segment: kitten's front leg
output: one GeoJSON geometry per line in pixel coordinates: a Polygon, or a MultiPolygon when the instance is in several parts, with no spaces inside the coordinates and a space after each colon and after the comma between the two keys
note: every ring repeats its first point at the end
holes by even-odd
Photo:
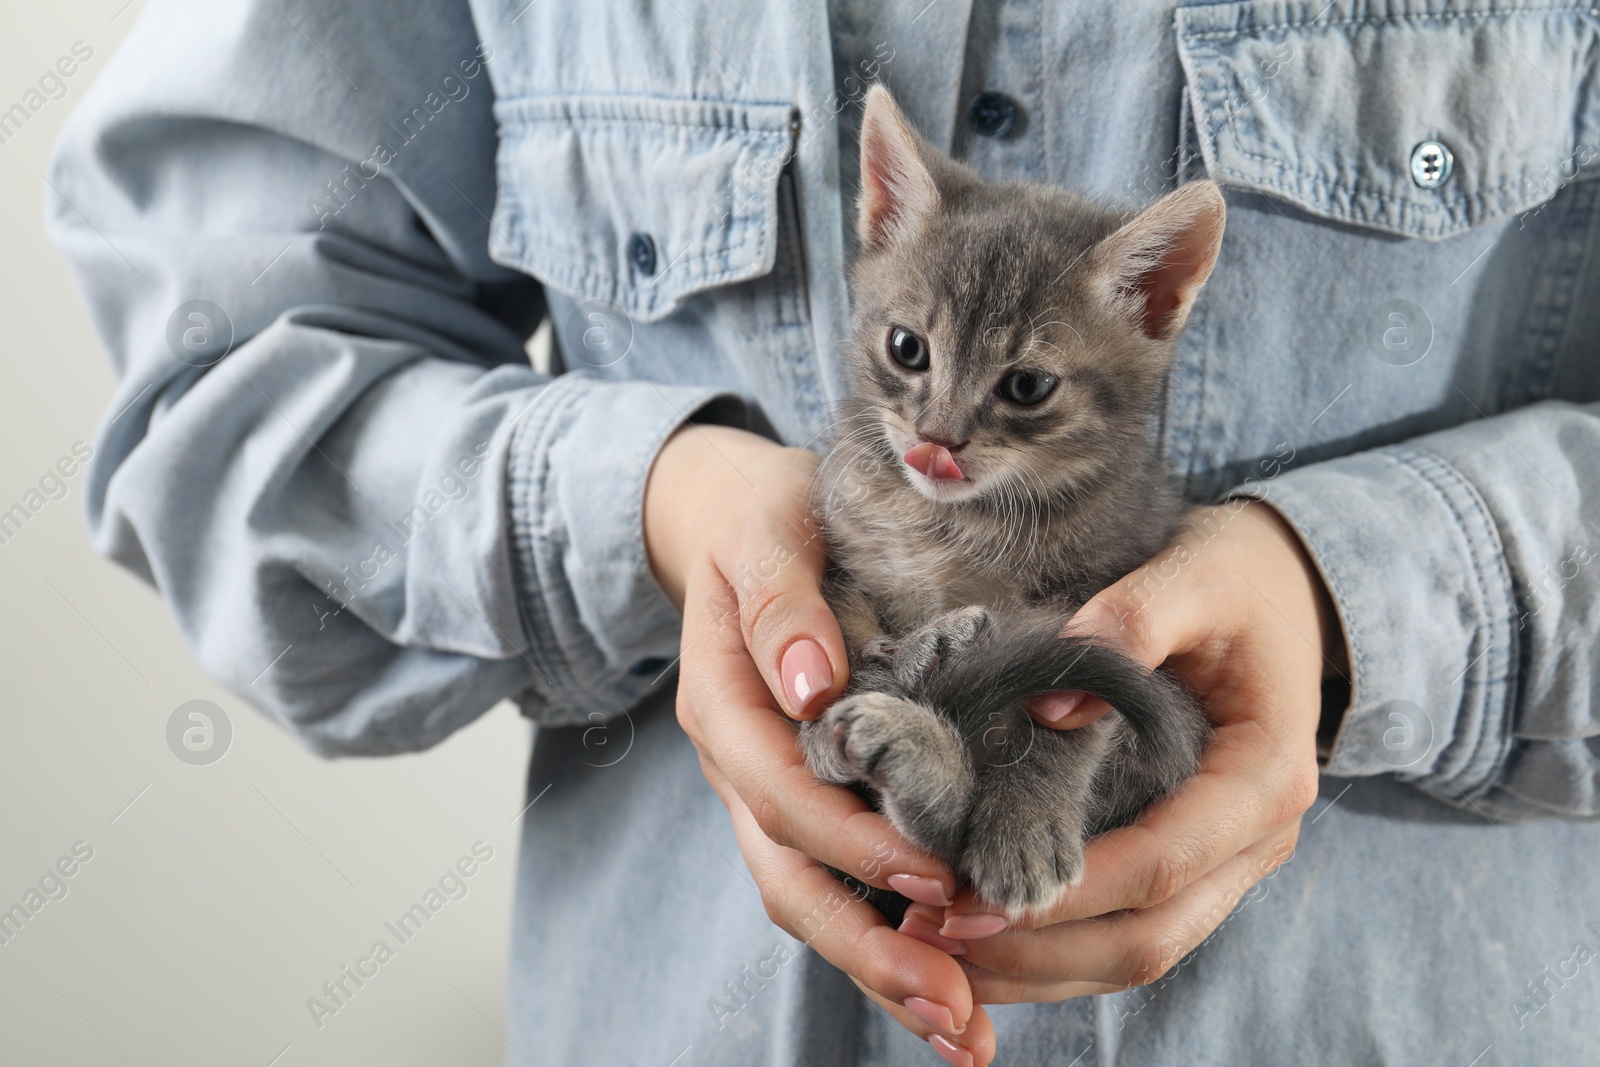
{"type": "Polygon", "coordinates": [[[928,707],[884,692],[871,691],[847,695],[832,705],[819,720],[802,724],[799,738],[809,766],[818,777],[837,784],[864,784],[879,794],[881,809],[909,840],[950,861],[958,855],[975,778],[967,747],[954,727],[928,707]]]}
{"type": "Polygon", "coordinates": [[[852,670],[860,666],[889,669],[899,648],[895,639],[883,631],[883,625],[871,600],[841,572],[833,571],[826,577],[823,588],[824,595],[840,626],[851,660],[852,670]]]}
{"type": "Polygon", "coordinates": [[[966,828],[965,843],[959,867],[980,896],[1014,918],[1054,904],[1066,888],[1080,881],[1083,870],[1082,846],[1088,819],[1090,792],[1110,742],[1110,724],[1095,723],[1069,732],[1039,728],[1018,713],[1021,723],[1008,725],[1028,744],[1026,751],[1008,755],[1003,748],[994,749],[980,776],[966,828]]]}
{"type": "Polygon", "coordinates": [[[895,654],[894,670],[898,680],[909,689],[915,689],[926,676],[952,660],[993,629],[993,618],[985,607],[973,605],[945,613],[912,633],[900,642],[895,654]]]}

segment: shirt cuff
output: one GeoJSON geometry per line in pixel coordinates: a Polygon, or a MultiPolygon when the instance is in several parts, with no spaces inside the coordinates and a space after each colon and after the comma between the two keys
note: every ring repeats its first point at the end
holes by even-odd
{"type": "Polygon", "coordinates": [[[1514,590],[1497,529],[1479,493],[1454,467],[1432,451],[1403,445],[1335,459],[1241,487],[1232,495],[1254,497],[1271,505],[1295,529],[1327,587],[1345,637],[1350,669],[1350,698],[1328,755],[1326,774],[1348,777],[1394,773],[1447,802],[1459,804],[1488,790],[1508,755],[1518,652],[1514,590]]]}
{"type": "Polygon", "coordinates": [[[659,586],[649,566],[643,535],[643,494],[655,456],[672,433],[713,402],[719,411],[744,407],[738,397],[707,388],[628,381],[602,381],[573,371],[553,379],[512,429],[508,484],[513,557],[528,648],[531,687],[520,699],[525,714],[546,725],[571,725],[608,719],[637,704],[671,667],[678,655],[681,615],[659,586]]]}

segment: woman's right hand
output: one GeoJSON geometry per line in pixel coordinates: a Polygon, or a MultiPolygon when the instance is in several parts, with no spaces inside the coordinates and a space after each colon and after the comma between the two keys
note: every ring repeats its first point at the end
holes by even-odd
{"type": "Polygon", "coordinates": [[[662,449],[650,473],[644,505],[645,540],[654,575],[684,613],[677,715],[698,750],[703,771],[729,809],[744,857],[772,921],[847,973],[876,1003],[954,1064],[985,1065],[994,1057],[993,1031],[984,1010],[974,1005],[965,973],[950,953],[891,927],[876,908],[852,895],[823,863],[865,882],[934,905],[949,904],[957,884],[949,867],[913,845],[852,791],[817,781],[800,754],[791,720],[814,719],[845,688],[848,668],[841,631],[820,591],[826,558],[808,503],[819,457],[734,428],[690,425],[678,430],[662,449]]]}

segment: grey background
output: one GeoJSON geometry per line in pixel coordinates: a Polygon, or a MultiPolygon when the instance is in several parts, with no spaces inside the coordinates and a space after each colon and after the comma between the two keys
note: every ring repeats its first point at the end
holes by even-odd
{"type": "MultiPolygon", "coordinates": [[[[529,728],[506,704],[428,754],[372,761],[323,762],[195,668],[155,591],[93,554],[83,526],[81,473],[0,551],[0,911],[15,905],[78,840],[94,853],[0,952],[0,1062],[8,1064],[145,1065],[499,1064],[503,976],[529,728]],[[387,934],[382,925],[404,911],[480,839],[494,850],[461,899],[449,903],[318,1030],[305,1001],[387,934]],[[168,746],[168,720],[180,704],[210,700],[227,715],[233,734],[224,757],[203,766],[180,760],[168,746]]],[[[63,123],[137,16],[144,0],[68,0],[49,4],[7,3],[0,17],[0,111],[17,102],[76,40],[93,47],[94,57],[0,151],[0,511],[17,502],[76,440],[91,441],[114,382],[63,263],[43,234],[41,193],[47,154],[63,123]]]]}

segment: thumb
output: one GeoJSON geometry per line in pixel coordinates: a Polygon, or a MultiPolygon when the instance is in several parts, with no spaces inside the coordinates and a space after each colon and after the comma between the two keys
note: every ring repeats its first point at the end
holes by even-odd
{"type": "Polygon", "coordinates": [[[1103,699],[1079,690],[1057,690],[1036,695],[1024,703],[1025,711],[1040,725],[1052,729],[1069,730],[1088,725],[1112,710],[1111,706],[1103,699]]]}
{"type": "Polygon", "coordinates": [[[1169,650],[1158,646],[1150,600],[1141,594],[1137,582],[1140,572],[1136,571],[1125,579],[1103,590],[1082,606],[1067,623],[1062,633],[1092,638],[1099,643],[1115,648],[1149,669],[1160,666],[1169,650]]]}
{"type": "MultiPolygon", "coordinates": [[[[1062,636],[1091,637],[1098,643],[1115,648],[1150,669],[1159,665],[1166,655],[1151,648],[1149,619],[1145,601],[1129,581],[1138,577],[1137,571],[1126,579],[1103,590],[1080,608],[1062,629],[1062,636]]],[[[1078,690],[1060,690],[1037,695],[1025,703],[1025,709],[1035,722],[1047,728],[1066,730],[1081,728],[1099,719],[1113,709],[1104,699],[1078,690]]]]}
{"type": "Polygon", "coordinates": [[[774,547],[737,568],[738,575],[724,574],[733,586],[739,604],[739,621],[745,645],[781,709],[793,719],[812,720],[845,689],[849,671],[842,630],[820,590],[826,563],[822,549],[813,537],[802,541],[793,536],[783,535],[763,540],[774,547]]]}

